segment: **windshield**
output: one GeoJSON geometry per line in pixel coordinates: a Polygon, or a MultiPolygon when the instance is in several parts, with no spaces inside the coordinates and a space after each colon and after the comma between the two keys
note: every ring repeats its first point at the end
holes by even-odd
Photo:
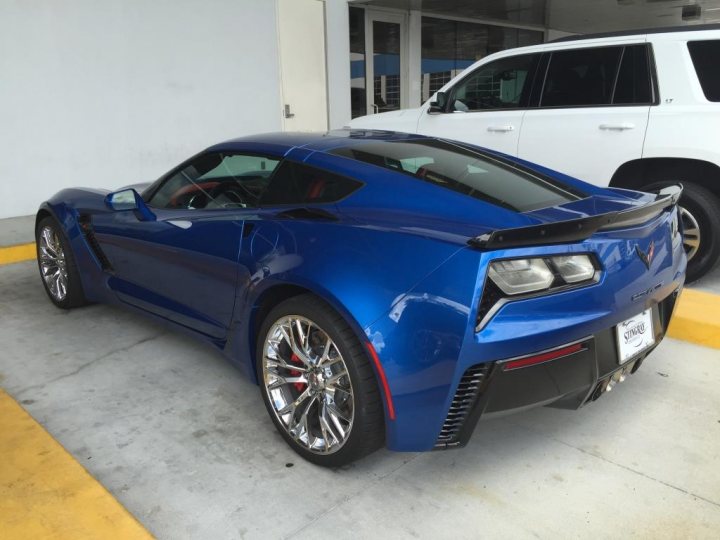
{"type": "Polygon", "coordinates": [[[368,141],[356,146],[333,149],[331,153],[396,171],[450,190],[519,212],[525,212],[566,203],[580,199],[582,195],[545,179],[458,145],[434,139],[418,139],[402,141],[368,141]]]}

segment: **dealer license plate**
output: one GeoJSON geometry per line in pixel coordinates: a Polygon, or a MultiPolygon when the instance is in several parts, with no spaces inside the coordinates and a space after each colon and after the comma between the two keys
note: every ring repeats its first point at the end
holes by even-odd
{"type": "Polygon", "coordinates": [[[652,310],[648,309],[639,314],[624,321],[617,325],[616,332],[618,347],[618,363],[622,364],[652,346],[655,342],[652,319],[652,310]]]}

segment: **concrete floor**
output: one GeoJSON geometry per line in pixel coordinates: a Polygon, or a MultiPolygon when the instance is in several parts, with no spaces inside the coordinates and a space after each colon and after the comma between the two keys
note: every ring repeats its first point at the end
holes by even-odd
{"type": "Polygon", "coordinates": [[[0,219],[0,247],[30,242],[35,241],[34,237],[35,215],[30,216],[24,216],[13,218],[0,219]]]}
{"type": "Polygon", "coordinates": [[[692,287],[691,288],[715,294],[720,294],[720,264],[713,268],[713,270],[689,286],[692,287]]]}
{"type": "Polygon", "coordinates": [[[666,339],[638,373],[601,400],[577,412],[544,409],[481,423],[467,449],[421,454],[400,454],[381,451],[350,467],[330,472],[304,463],[283,443],[267,416],[257,390],[215,351],[186,337],[174,334],[138,315],[101,305],[65,312],[55,309],[45,296],[33,262],[0,267],[0,383],[158,538],[331,538],[500,536],[513,538],[594,536],[598,537],[717,538],[720,519],[720,352],[666,339]]]}

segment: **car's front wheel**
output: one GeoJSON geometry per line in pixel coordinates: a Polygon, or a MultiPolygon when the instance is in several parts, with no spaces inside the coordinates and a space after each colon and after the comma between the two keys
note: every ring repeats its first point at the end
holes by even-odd
{"type": "Polygon", "coordinates": [[[269,313],[260,329],[257,352],[257,368],[261,390],[266,407],[280,434],[295,451],[307,460],[319,465],[333,467],[345,465],[370,453],[382,445],[384,438],[384,422],[382,402],[374,373],[363,347],[345,320],[326,304],[313,295],[301,295],[282,302],[269,313]]]}
{"type": "Polygon", "coordinates": [[[51,301],[58,307],[65,309],[82,306],[87,303],[83,293],[79,274],[69,242],[54,217],[47,216],[39,221],[36,228],[36,245],[38,266],[44,287],[51,301]]]}

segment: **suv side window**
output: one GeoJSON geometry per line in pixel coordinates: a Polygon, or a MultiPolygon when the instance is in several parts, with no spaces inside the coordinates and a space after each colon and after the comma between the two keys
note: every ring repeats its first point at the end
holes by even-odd
{"type": "Polygon", "coordinates": [[[648,45],[628,45],[624,49],[613,96],[612,104],[629,105],[650,105],[653,101],[653,95],[651,83],[649,58],[648,53],[648,45]]]}
{"type": "Polygon", "coordinates": [[[541,99],[541,106],[548,107],[610,105],[612,97],[612,93],[623,47],[608,47],[575,49],[553,52],[550,59],[541,99]]]}
{"type": "Polygon", "coordinates": [[[706,99],[713,102],[720,102],[720,69],[718,69],[718,60],[720,57],[720,40],[708,40],[706,41],[694,41],[688,42],[688,47],[693,64],[706,99]]]}
{"type": "Polygon", "coordinates": [[[161,181],[161,184],[152,194],[147,203],[155,208],[176,209],[208,209],[256,207],[261,196],[267,187],[271,174],[279,162],[279,158],[237,153],[211,152],[195,158],[161,181]]]}
{"type": "Polygon", "coordinates": [[[338,175],[316,167],[285,160],[272,178],[270,184],[260,200],[260,205],[264,207],[271,206],[316,204],[337,202],[363,186],[362,182],[338,175]]]}
{"type": "Polygon", "coordinates": [[[451,100],[453,110],[465,112],[509,108],[518,108],[524,106],[527,101],[536,65],[540,54],[530,54],[503,58],[480,67],[458,83],[453,89],[451,100]]]}

